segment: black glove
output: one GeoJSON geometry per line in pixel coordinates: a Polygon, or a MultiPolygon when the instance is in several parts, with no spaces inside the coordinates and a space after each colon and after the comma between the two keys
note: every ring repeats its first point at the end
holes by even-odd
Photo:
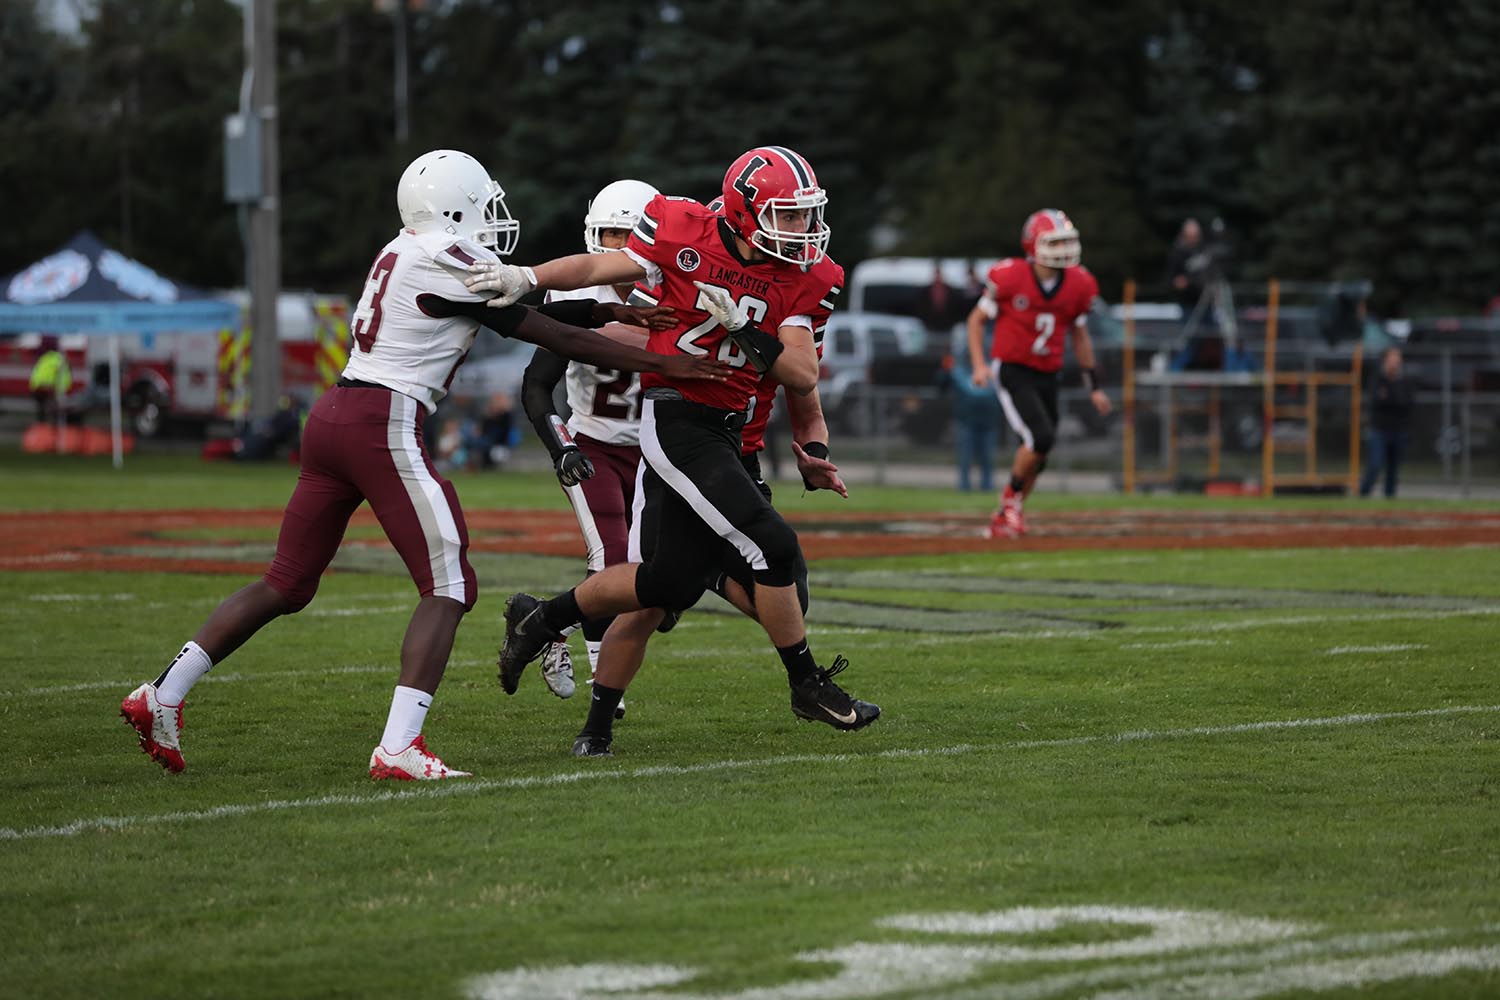
{"type": "Polygon", "coordinates": [[[576,445],[570,445],[563,448],[555,460],[555,470],[559,481],[565,488],[576,485],[583,480],[592,478],[595,474],[595,469],[590,460],[576,445]]]}

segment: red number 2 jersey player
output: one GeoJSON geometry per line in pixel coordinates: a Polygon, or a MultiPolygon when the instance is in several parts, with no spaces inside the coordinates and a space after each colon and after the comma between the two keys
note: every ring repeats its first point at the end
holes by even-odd
{"type": "Polygon", "coordinates": [[[988,529],[989,538],[1018,537],[1027,532],[1022,508],[1044,466],[1054,442],[1058,413],[1058,374],[1063,364],[1064,338],[1070,337],[1093,406],[1103,416],[1111,410],[1110,401],[1099,385],[1092,344],[1085,321],[1098,293],[1097,280],[1080,264],[1081,244],[1078,231],[1063,212],[1047,208],[1030,215],[1023,226],[1021,241],[1025,259],[1007,258],[990,269],[984,292],[966,321],[974,385],[993,383],[1008,423],[1021,439],[1006,486],[988,529]],[[984,323],[994,321],[993,347],[986,358],[983,343],[984,323]]]}

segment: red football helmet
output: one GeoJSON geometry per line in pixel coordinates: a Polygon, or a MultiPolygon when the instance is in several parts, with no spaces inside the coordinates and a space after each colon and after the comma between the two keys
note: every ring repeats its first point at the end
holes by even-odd
{"type": "Polygon", "coordinates": [[[1078,231],[1063,211],[1052,209],[1044,209],[1033,213],[1025,222],[1021,235],[1021,245],[1026,259],[1046,267],[1061,269],[1078,265],[1081,259],[1081,243],[1078,231]]]}
{"type": "Polygon", "coordinates": [[[796,152],[782,146],[764,146],[749,150],[734,161],[725,176],[722,188],[725,219],[739,236],[770,256],[802,266],[812,266],[825,256],[830,231],[823,219],[824,207],[828,200],[809,163],[796,152]],[[776,211],[796,211],[804,213],[806,225],[799,229],[782,228],[777,224],[776,211]]]}

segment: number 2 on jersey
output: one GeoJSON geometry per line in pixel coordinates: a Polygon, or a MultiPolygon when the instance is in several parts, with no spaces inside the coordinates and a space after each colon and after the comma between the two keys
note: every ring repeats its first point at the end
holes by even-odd
{"type": "Polygon", "coordinates": [[[1036,355],[1047,355],[1049,351],[1048,342],[1055,331],[1056,321],[1055,315],[1051,313],[1039,313],[1036,317],[1036,328],[1039,332],[1032,345],[1031,352],[1036,355]]]}
{"type": "Polygon", "coordinates": [[[398,259],[397,253],[391,252],[379,258],[376,262],[365,285],[361,298],[352,316],[351,327],[354,339],[360,350],[365,353],[372,351],[382,319],[382,301],[389,280],[398,259]]]}
{"type": "Polygon", "coordinates": [[[636,377],[635,373],[609,369],[599,369],[600,381],[594,386],[590,411],[593,416],[621,420],[638,420],[636,409],[638,402],[625,395],[630,389],[636,377]]]}
{"type": "MultiPolygon", "coordinates": [[[[710,315],[708,319],[685,331],[680,335],[676,343],[677,348],[685,353],[696,356],[704,356],[709,350],[696,342],[719,327],[718,321],[710,315]]],[[[739,297],[738,304],[749,318],[752,324],[760,322],[765,318],[769,307],[764,300],[749,294],[739,297]]],[[[719,346],[717,359],[736,368],[743,367],[748,360],[726,335],[719,346]]],[[[703,311],[709,311],[705,293],[700,289],[694,308],[703,311]]]]}

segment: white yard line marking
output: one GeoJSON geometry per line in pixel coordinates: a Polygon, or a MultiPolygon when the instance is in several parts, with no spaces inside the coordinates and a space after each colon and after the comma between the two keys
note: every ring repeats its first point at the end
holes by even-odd
{"type": "Polygon", "coordinates": [[[1352,646],[1340,646],[1331,648],[1325,651],[1325,655],[1337,655],[1359,653],[1381,653],[1428,649],[1428,644],[1384,644],[1382,645],[1352,646]]]}
{"type": "Polygon", "coordinates": [[[116,830],[167,823],[200,821],[288,810],[476,794],[493,791],[561,786],[580,782],[619,779],[641,779],[773,767],[791,764],[836,764],[964,755],[989,752],[1136,742],[1283,730],[1352,726],[1387,721],[1499,712],[1499,705],[1455,706],[1398,712],[1374,713],[1161,730],[1140,730],[1045,740],[1016,741],[993,744],[961,744],[938,748],[895,749],[867,754],[798,754],[746,760],[723,760],[690,765],[660,765],[631,769],[596,769],[502,779],[452,780],[424,787],[361,794],[335,794],[310,798],[224,805],[203,810],[80,819],[60,826],[0,829],[0,841],[65,837],[91,831],[116,830]]]}
{"type": "Polygon", "coordinates": [[[48,594],[32,594],[26,599],[32,602],[60,602],[64,603],[110,601],[133,601],[139,599],[138,595],[131,593],[93,594],[73,594],[52,593],[48,594]]]}
{"type": "Polygon", "coordinates": [[[1128,643],[1121,646],[1121,650],[1159,650],[1192,647],[1207,647],[1228,645],[1227,640],[1196,639],[1188,639],[1177,641],[1146,643],[1128,643]]]}

